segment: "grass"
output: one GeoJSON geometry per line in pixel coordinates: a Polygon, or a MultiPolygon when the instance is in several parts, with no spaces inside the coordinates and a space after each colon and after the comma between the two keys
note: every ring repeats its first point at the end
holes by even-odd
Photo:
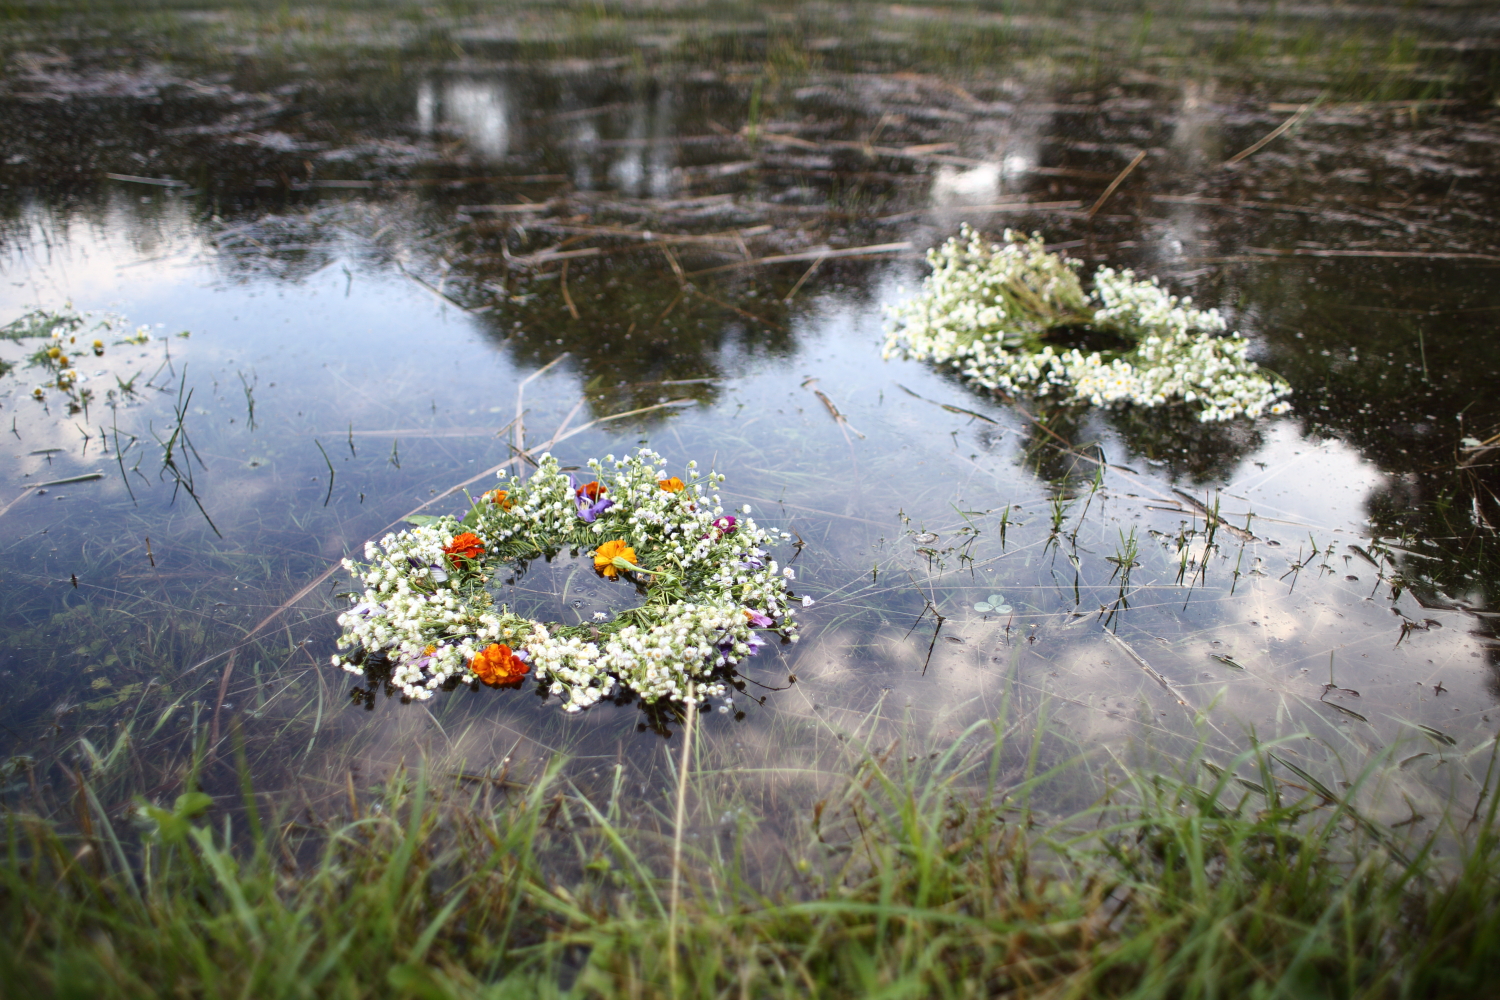
{"type": "Polygon", "coordinates": [[[1220,767],[1196,752],[1175,768],[1071,755],[1046,729],[1004,724],[1004,712],[931,753],[911,735],[875,746],[872,732],[845,745],[842,762],[778,830],[761,826],[714,749],[698,745],[685,781],[658,802],[629,803],[621,766],[588,792],[557,758],[525,776],[440,777],[441,766],[395,770],[385,782],[299,808],[254,792],[241,754],[239,795],[204,795],[196,766],[171,804],[139,803],[133,823],[110,816],[91,777],[111,762],[79,763],[70,805],[50,816],[21,807],[7,813],[0,876],[0,977],[21,996],[628,996],[1467,997],[1484,995],[1500,966],[1500,867],[1494,750],[1473,812],[1452,812],[1436,835],[1401,839],[1366,819],[1355,803],[1381,776],[1381,755],[1339,793],[1292,761],[1294,737],[1250,747],[1220,767]],[[673,799],[685,789],[691,816],[673,820],[673,799]],[[1075,811],[1062,808],[1086,786],[1094,791],[1075,811]],[[756,847],[770,839],[781,849],[779,861],[756,847]]]}

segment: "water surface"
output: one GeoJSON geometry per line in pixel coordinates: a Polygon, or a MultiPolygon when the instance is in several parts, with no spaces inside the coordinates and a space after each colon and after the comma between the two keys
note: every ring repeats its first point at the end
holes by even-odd
{"type": "MultiPolygon", "coordinates": [[[[0,321],[36,306],[118,311],[155,338],[78,361],[89,400],[43,391],[32,342],[2,343],[6,512],[0,518],[5,747],[15,792],[67,787],[62,767],[125,744],[140,751],[119,801],[176,787],[197,744],[226,747],[204,780],[229,782],[234,741],[268,794],[318,801],[423,758],[452,773],[495,776],[568,752],[580,781],[666,782],[671,714],[609,705],[572,718],[532,692],[455,691],[424,705],[401,705],[326,665],[348,581],[334,576],[247,640],[247,634],[337,560],[421,504],[558,431],[600,421],[556,447],[565,465],[649,443],[678,467],[691,458],[728,474],[725,498],[792,532],[806,637],[747,663],[734,711],[703,719],[714,766],[754,776],[765,814],[807,805],[789,794],[845,743],[939,746],[987,717],[1040,725],[1102,764],[1154,746],[1172,760],[1199,740],[1227,760],[1256,736],[1306,735],[1286,751],[1337,779],[1383,760],[1388,823],[1464,789],[1500,698],[1492,462],[1464,445],[1496,433],[1496,283],[1493,66],[1466,41],[1497,26],[1481,8],[1402,14],[1346,8],[1325,44],[1315,15],[1171,18],[1100,8],[1082,19],[1034,10],[793,7],[709,14],[514,9],[505,15],[366,12],[30,16],[10,42],[0,93],[0,321]],[[1017,408],[918,363],[880,360],[887,306],[917,291],[923,253],[963,224],[1034,231],[1091,265],[1133,266],[1222,311],[1294,390],[1289,417],[1206,427],[1182,413],[1017,408]],[[1143,150],[1146,158],[1090,216],[1108,185],[1143,150]],[[1295,117],[1271,143],[1225,165],[1295,117]],[[97,471],[98,480],[28,488],[97,471]],[[1011,612],[975,610],[996,594],[1011,612]]],[[[567,621],[624,599],[564,557],[500,588],[535,614],[567,621]]]]}

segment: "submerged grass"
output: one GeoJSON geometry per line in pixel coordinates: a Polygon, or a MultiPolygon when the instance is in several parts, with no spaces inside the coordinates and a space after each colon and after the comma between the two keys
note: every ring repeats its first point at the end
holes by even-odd
{"type": "Polygon", "coordinates": [[[1450,814],[1441,836],[1403,841],[1365,820],[1352,803],[1380,762],[1340,793],[1287,761],[1289,739],[1251,747],[1221,768],[1195,754],[1174,770],[1078,756],[1060,759],[1044,724],[1029,739],[1000,714],[931,754],[915,739],[848,744],[840,779],[822,784],[779,831],[762,829],[730,775],[701,744],[687,773],[688,819],[668,801],[629,804],[622,769],[586,793],[557,758],[526,776],[441,776],[443,768],[397,769],[379,786],[348,789],[338,807],[270,805],[253,791],[243,754],[238,804],[201,793],[193,771],[171,809],[141,802],[134,827],[110,818],[82,764],[74,776],[73,816],[9,811],[0,881],[0,976],[20,994],[115,996],[675,996],[1224,996],[1429,997],[1486,995],[1500,964],[1500,846],[1497,842],[1494,753],[1473,813],[1450,814]],[[1082,809],[1052,813],[1081,774],[1102,791],[1082,809]],[[767,833],[780,844],[782,860],[765,862],[767,833]]]}

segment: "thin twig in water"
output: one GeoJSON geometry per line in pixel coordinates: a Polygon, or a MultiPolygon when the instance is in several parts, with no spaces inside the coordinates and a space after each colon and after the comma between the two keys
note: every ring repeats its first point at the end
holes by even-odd
{"type": "Polygon", "coordinates": [[[863,440],[865,436],[851,425],[846,417],[826,394],[819,389],[813,388],[813,392],[822,402],[843,431],[847,442],[850,430],[858,437],[863,440]]]}
{"type": "Polygon", "coordinates": [[[778,324],[741,308],[708,293],[703,291],[690,283],[686,283],[684,287],[688,290],[722,307],[730,310],[748,319],[765,325],[781,332],[785,332],[785,328],[778,324]]]}
{"type": "Polygon", "coordinates": [[[898,242],[839,249],[824,249],[788,254],[770,256],[697,270],[690,272],[688,276],[693,276],[748,267],[764,266],[783,263],[890,253],[912,250],[915,246],[909,241],[898,242]]]}
{"type": "Polygon", "coordinates": [[[1316,102],[1301,105],[1293,115],[1265,137],[1225,161],[1220,165],[1226,167],[1236,164],[1252,155],[1297,124],[1307,115],[1316,102]]]}
{"type": "Polygon", "coordinates": [[[330,500],[335,478],[335,471],[330,459],[326,451],[319,441],[315,437],[315,444],[324,458],[330,475],[328,487],[323,506],[327,506],[330,500]]]}
{"type": "Polygon", "coordinates": [[[1113,180],[1086,214],[1085,218],[1091,220],[1115,192],[1123,182],[1139,165],[1146,158],[1147,150],[1142,150],[1132,160],[1113,180]]]}
{"type": "Polygon", "coordinates": [[[567,281],[569,266],[569,260],[563,260],[560,276],[560,289],[565,304],[571,316],[575,320],[580,319],[580,315],[569,292],[567,281]]]}
{"type": "Polygon", "coordinates": [[[783,303],[789,304],[803,285],[813,274],[820,266],[827,256],[818,256],[783,298],[783,303]]]}
{"type": "Polygon", "coordinates": [[[569,352],[563,352],[546,365],[532,373],[520,382],[517,388],[516,418],[514,423],[515,431],[515,451],[519,454],[525,453],[525,431],[523,411],[523,399],[525,386],[569,356],[569,352]]]}

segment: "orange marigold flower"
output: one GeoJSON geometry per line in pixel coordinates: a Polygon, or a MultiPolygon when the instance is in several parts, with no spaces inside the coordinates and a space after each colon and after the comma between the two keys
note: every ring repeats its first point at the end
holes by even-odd
{"type": "Polygon", "coordinates": [[[613,561],[617,558],[621,558],[625,561],[632,564],[636,563],[636,555],[635,550],[627,545],[624,540],[612,540],[601,544],[594,554],[594,564],[597,571],[608,577],[613,578],[617,576],[621,570],[613,561]]]}
{"type": "Polygon", "coordinates": [[[477,560],[485,550],[482,540],[476,535],[470,532],[465,532],[456,536],[443,550],[447,554],[450,561],[456,567],[460,565],[460,560],[477,560]]]}
{"type": "Polygon", "coordinates": [[[508,491],[497,489],[483,493],[480,500],[492,503],[500,507],[501,509],[508,510],[512,508],[512,502],[508,500],[508,491]]]}
{"type": "Polygon", "coordinates": [[[585,497],[591,502],[597,502],[601,496],[607,492],[607,488],[600,482],[594,481],[578,487],[577,492],[578,496],[585,497]]]}
{"type": "Polygon", "coordinates": [[[492,644],[475,655],[470,664],[471,669],[484,684],[494,687],[519,683],[529,671],[529,664],[520,658],[506,644],[492,644]]]}
{"type": "Polygon", "coordinates": [[[673,493],[680,492],[685,489],[685,484],[679,477],[671,477],[666,479],[657,481],[659,486],[663,491],[673,493]]]}

